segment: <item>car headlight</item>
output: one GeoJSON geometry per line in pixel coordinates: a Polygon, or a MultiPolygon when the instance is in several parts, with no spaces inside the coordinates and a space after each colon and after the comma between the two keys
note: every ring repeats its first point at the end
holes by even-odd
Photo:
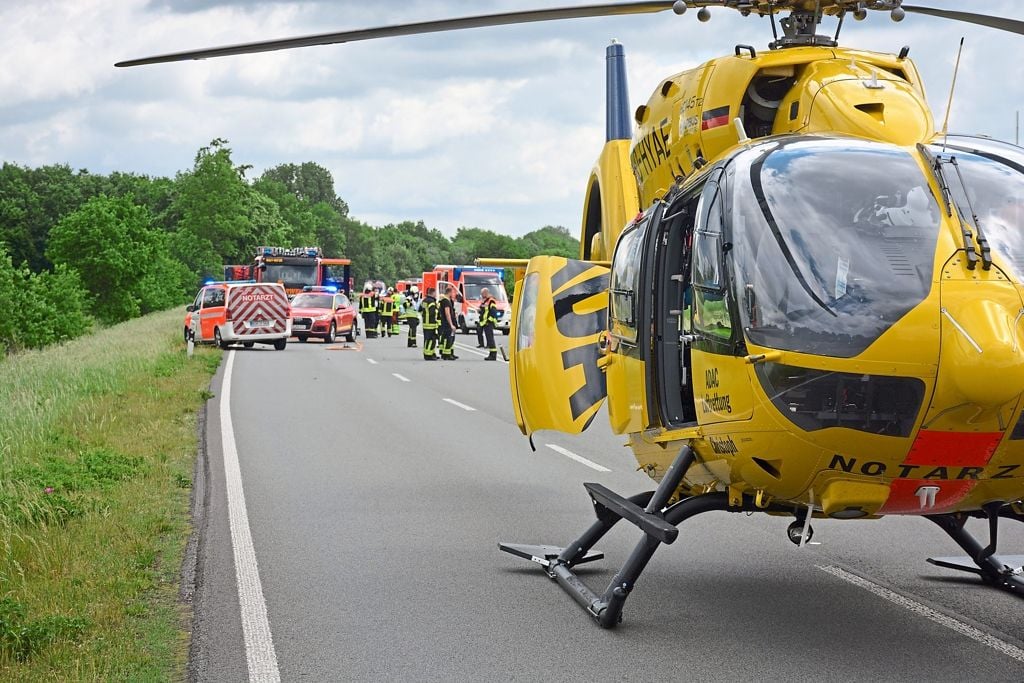
{"type": "Polygon", "coordinates": [[[326,321],[329,320],[333,317],[332,314],[324,314],[314,318],[315,321],[320,322],[326,321]]]}

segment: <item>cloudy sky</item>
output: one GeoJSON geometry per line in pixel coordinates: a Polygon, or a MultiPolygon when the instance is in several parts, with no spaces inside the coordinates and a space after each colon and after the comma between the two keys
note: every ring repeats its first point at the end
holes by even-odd
{"type": "MultiPolygon", "coordinates": [[[[696,12],[590,19],[465,31],[116,70],[115,61],[172,51],[312,33],[547,6],[585,4],[584,0],[325,0],[262,2],[243,0],[0,0],[0,42],[5,53],[0,70],[0,160],[29,166],[62,163],[101,174],[117,170],[167,177],[191,167],[196,150],[218,137],[229,140],[235,163],[253,165],[251,177],[278,163],[314,161],[330,169],[354,216],[375,225],[418,219],[451,235],[459,226],[476,226],[516,235],[553,223],[578,231],[585,183],[604,137],[604,49],[612,38],[626,45],[632,108],[643,103],[664,77],[726,53],[738,42],[764,48],[771,37],[768,21],[719,10],[708,24],[697,23],[696,12]]],[[[912,14],[898,26],[882,13],[860,23],[847,22],[841,44],[893,53],[906,44],[922,72],[937,121],[943,117],[959,37],[967,38],[950,129],[1015,141],[1015,111],[1024,108],[1024,37],[912,14]]],[[[1024,3],[1019,0],[921,0],[915,3],[1024,19],[1024,3]]]]}

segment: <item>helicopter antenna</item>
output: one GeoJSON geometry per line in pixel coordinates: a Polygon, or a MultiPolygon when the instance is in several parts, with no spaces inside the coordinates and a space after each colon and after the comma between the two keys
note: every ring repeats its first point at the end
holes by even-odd
{"type": "Polygon", "coordinates": [[[773,41],[772,46],[775,46],[778,42],[778,36],[774,9],[773,7],[769,9],[769,14],[773,36],[773,41]]]}
{"type": "Polygon", "coordinates": [[[964,42],[964,37],[961,37],[960,43],[954,69],[950,92],[947,104],[947,109],[943,124],[942,133],[944,141],[943,144],[943,153],[945,152],[946,144],[948,137],[948,125],[955,88],[964,42]]]}
{"type": "Polygon", "coordinates": [[[839,36],[842,29],[844,20],[846,15],[846,11],[844,10],[839,14],[839,19],[834,38],[834,42],[838,43],[839,36]]]}

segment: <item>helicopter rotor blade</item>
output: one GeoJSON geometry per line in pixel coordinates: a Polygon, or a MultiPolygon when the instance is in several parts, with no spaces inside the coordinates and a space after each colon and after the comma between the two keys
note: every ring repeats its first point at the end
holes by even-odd
{"type": "MultiPolygon", "coordinates": [[[[654,13],[672,9],[674,2],[670,0],[595,4],[579,6],[501,13],[395,25],[365,29],[317,34],[185,51],[117,62],[115,67],[124,67],[254,53],[304,47],[474,28],[578,18],[654,13]]],[[[699,5],[718,4],[715,0],[702,2],[687,2],[687,4],[699,5]]]]}
{"type": "Polygon", "coordinates": [[[993,28],[1018,34],[1024,35],[1024,21],[987,15],[917,6],[902,5],[902,9],[906,11],[959,21],[993,28]]]}

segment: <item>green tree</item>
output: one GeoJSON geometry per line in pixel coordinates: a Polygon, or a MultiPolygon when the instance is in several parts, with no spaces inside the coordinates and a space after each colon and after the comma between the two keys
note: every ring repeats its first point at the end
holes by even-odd
{"type": "Polygon", "coordinates": [[[482,257],[519,259],[527,256],[522,247],[516,240],[509,236],[478,228],[470,228],[464,227],[458,229],[456,235],[452,240],[451,255],[455,264],[472,264],[476,258],[482,257]]]}
{"type": "Polygon", "coordinates": [[[216,272],[225,263],[245,262],[250,258],[255,241],[249,214],[251,189],[244,180],[245,167],[234,167],[226,140],[216,139],[198,151],[192,171],[180,174],[177,179],[177,194],[170,209],[180,217],[177,228],[183,239],[174,240],[175,256],[197,273],[212,270],[216,272]]]}
{"type": "Polygon", "coordinates": [[[4,247],[0,244],[0,297],[8,305],[8,313],[0,318],[0,350],[6,353],[23,348],[38,348],[82,335],[90,330],[92,322],[87,313],[89,303],[87,294],[76,273],[62,266],[57,266],[53,272],[44,271],[38,274],[32,274],[26,266],[15,267],[4,247]]]}
{"type": "Polygon", "coordinates": [[[561,226],[553,226],[549,225],[524,235],[518,239],[526,259],[538,255],[547,255],[560,256],[574,259],[579,257],[579,241],[569,233],[567,229],[561,226]]]}
{"type": "Polygon", "coordinates": [[[97,318],[106,323],[119,322],[139,315],[142,311],[141,283],[157,259],[163,256],[159,236],[150,227],[151,216],[148,210],[135,204],[131,195],[113,198],[100,195],[65,217],[51,231],[47,255],[55,264],[63,264],[77,272],[94,302],[93,311],[97,318]]]}
{"type": "Polygon", "coordinates": [[[342,217],[348,217],[349,207],[335,192],[334,180],[329,170],[313,162],[305,162],[300,165],[291,163],[281,164],[265,171],[259,180],[272,180],[282,184],[298,199],[311,205],[323,202],[328,204],[342,217]]]}

